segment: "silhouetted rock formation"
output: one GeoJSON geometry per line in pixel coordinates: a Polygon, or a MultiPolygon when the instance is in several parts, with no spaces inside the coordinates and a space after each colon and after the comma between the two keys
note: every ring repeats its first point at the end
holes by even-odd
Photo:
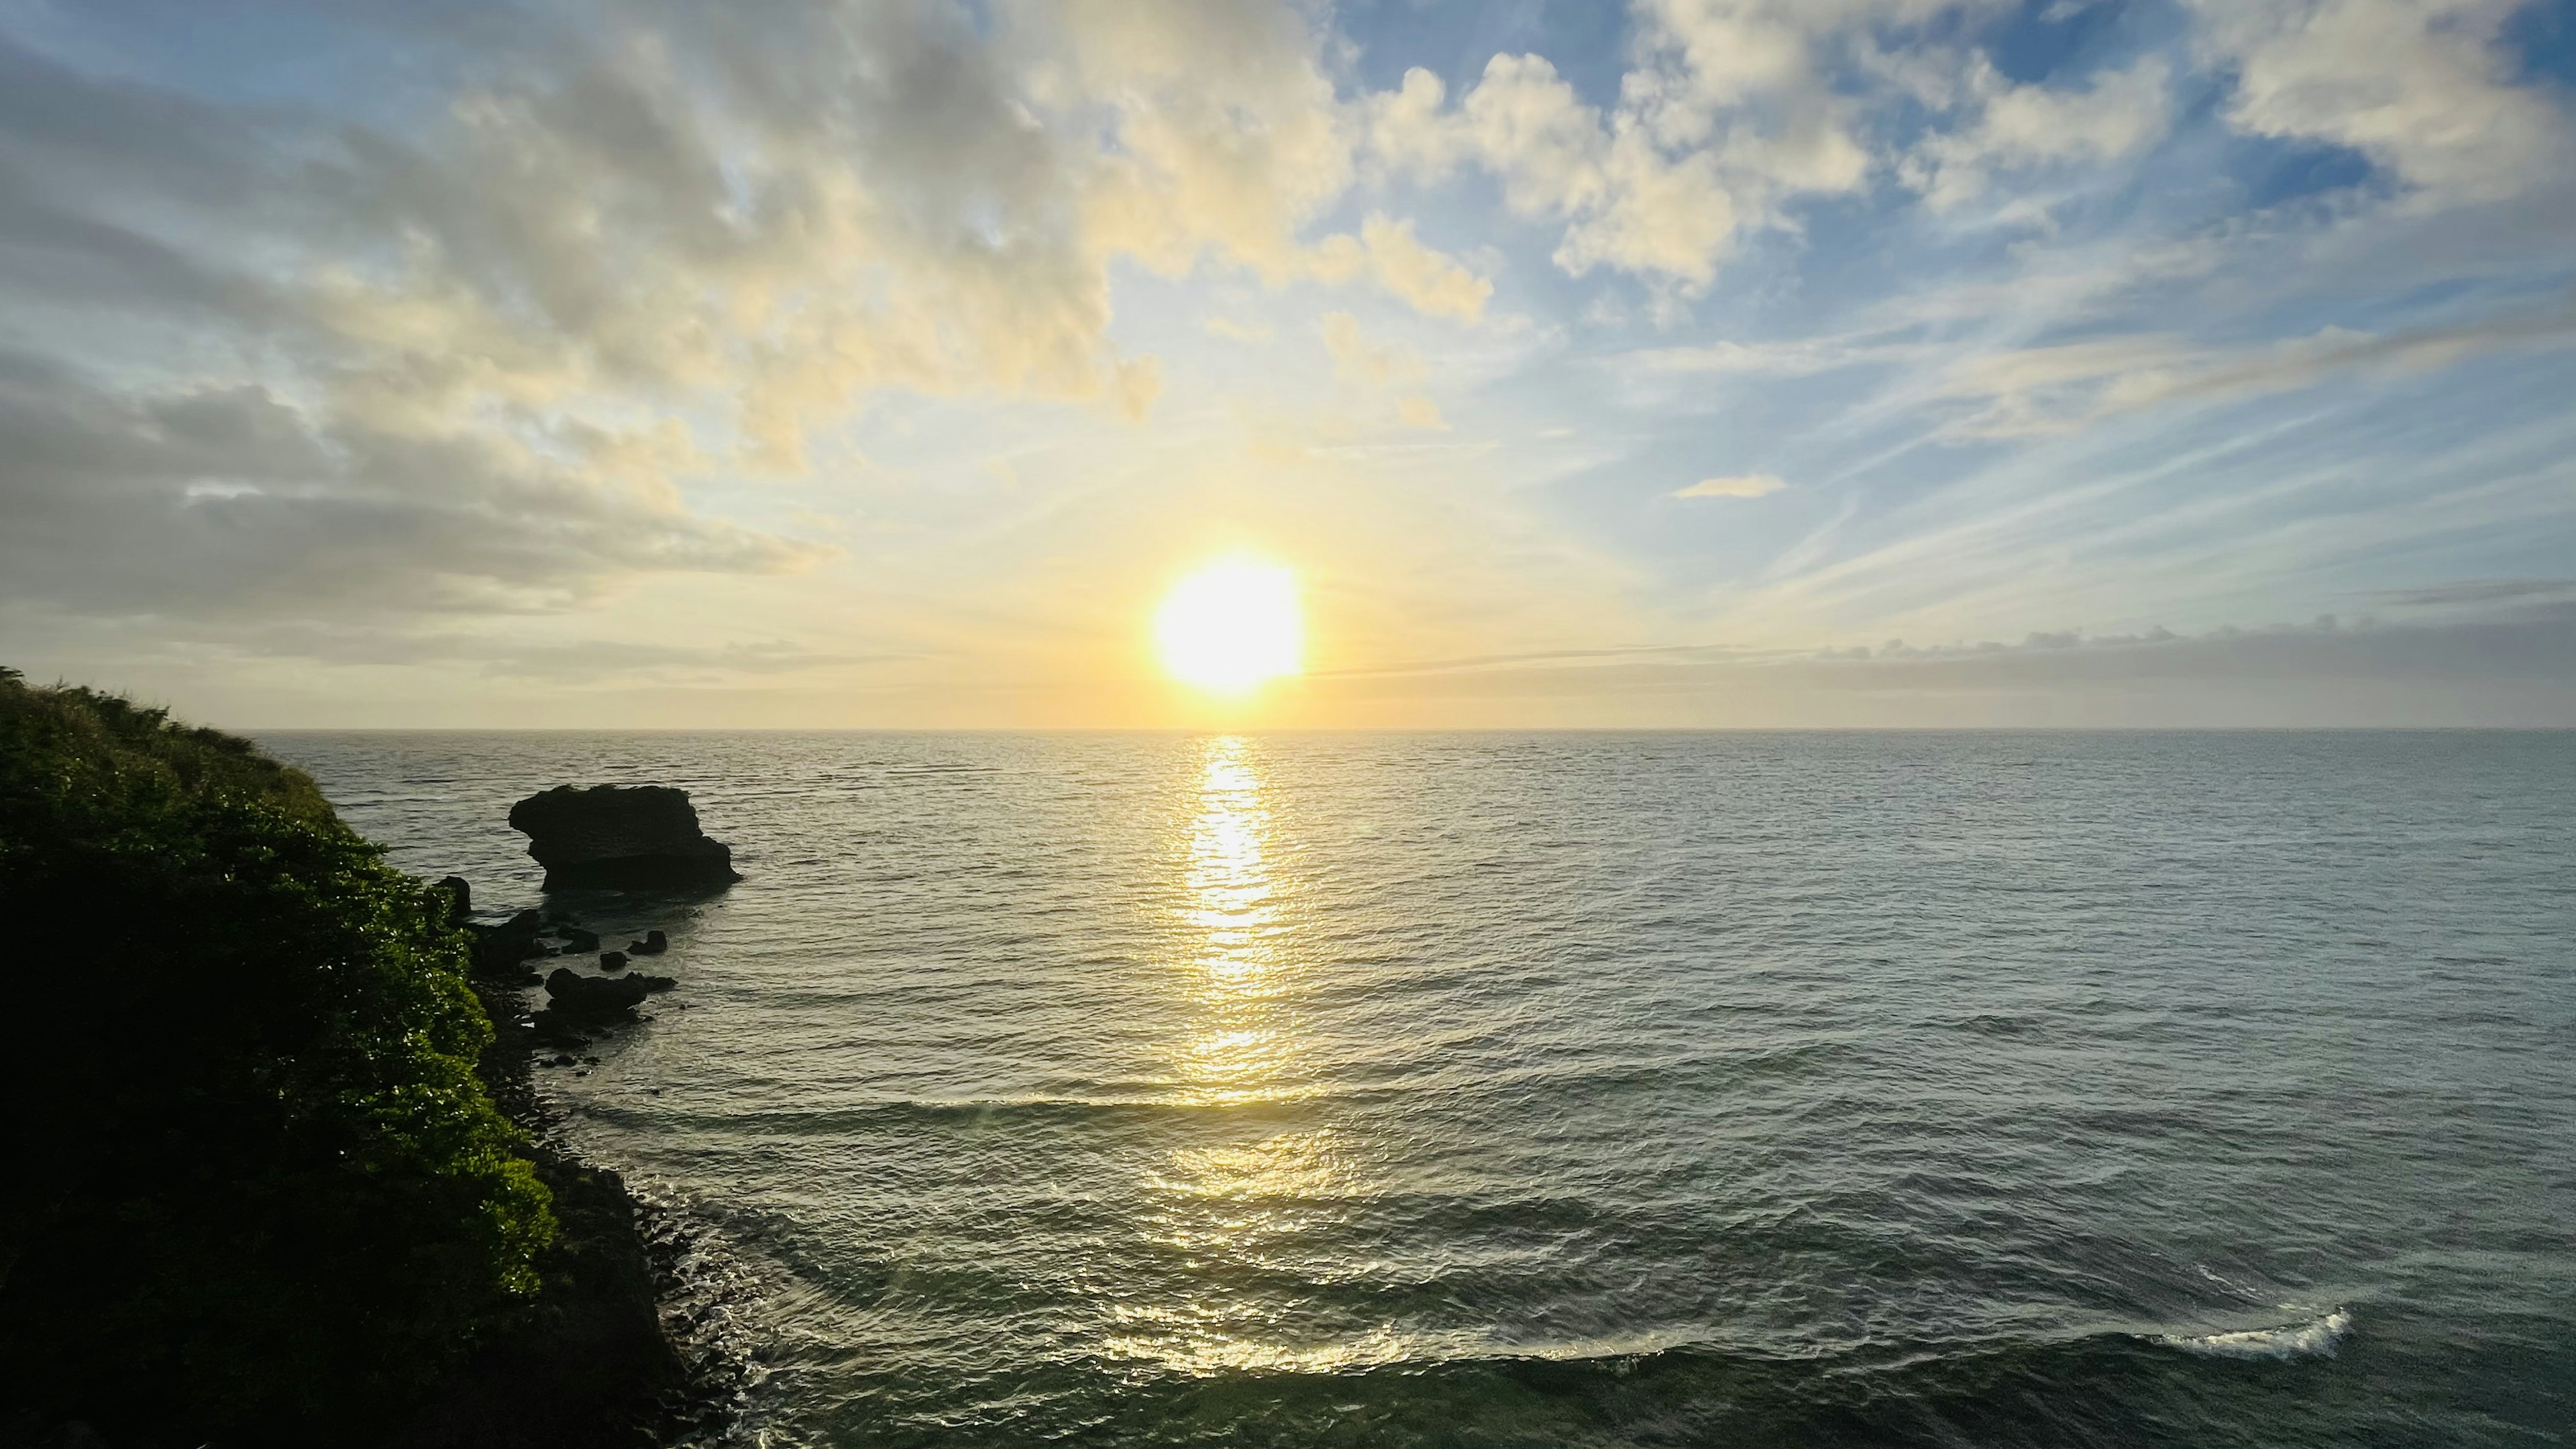
{"type": "Polygon", "coordinates": [[[461,926],[467,922],[471,911],[469,883],[461,876],[450,875],[438,881],[435,888],[446,892],[448,901],[448,925],[461,926]]]}
{"type": "Polygon", "coordinates": [[[626,949],[629,954],[655,955],[664,953],[668,948],[668,940],[665,931],[656,929],[648,932],[646,936],[640,940],[631,941],[626,949]]]}
{"type": "Polygon", "coordinates": [[[523,911],[500,925],[466,923],[465,928],[473,939],[472,966],[478,974],[506,977],[514,975],[520,962],[550,953],[539,939],[543,923],[536,911],[523,911]]]}
{"type": "Polygon", "coordinates": [[[509,813],[509,825],[531,836],[528,853],[547,869],[543,888],[671,889],[721,885],[741,878],[731,867],[729,847],[704,835],[685,791],[662,786],[599,786],[583,789],[563,785],[521,800],[509,813]]]}
{"type": "Polygon", "coordinates": [[[545,979],[551,1009],[558,1017],[578,1021],[599,1021],[629,1011],[641,1002],[649,990],[642,976],[615,979],[582,976],[566,968],[558,968],[545,979]]]}

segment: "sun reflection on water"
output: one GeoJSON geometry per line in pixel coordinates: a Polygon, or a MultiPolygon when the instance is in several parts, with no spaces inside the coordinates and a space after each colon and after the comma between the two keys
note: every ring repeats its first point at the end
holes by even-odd
{"type": "Polygon", "coordinates": [[[1215,1103],[1259,1100],[1272,1094],[1292,1067],[1275,1006],[1290,976],[1281,883],[1274,879],[1271,844],[1272,814],[1249,742],[1238,736],[1208,741],[1201,767],[1197,809],[1189,827],[1180,921],[1187,933],[1197,978],[1193,985],[1200,1029],[1182,1049],[1180,1068],[1195,1100],[1215,1103]]]}
{"type": "Polygon", "coordinates": [[[1177,963],[1191,1024],[1173,1052],[1181,1100],[1220,1113],[1203,1120],[1209,1139],[1172,1150],[1149,1179],[1153,1238],[1185,1266],[1186,1286],[1173,1296],[1112,1307],[1121,1328],[1103,1345],[1113,1354],[1192,1373],[1340,1362],[1355,1350],[1346,1342],[1299,1342],[1281,1304],[1249,1289],[1263,1277],[1327,1277],[1358,1264],[1318,1259],[1317,1251],[1365,1188],[1355,1169],[1355,1143],[1330,1125],[1283,1123],[1270,1109],[1309,1100],[1314,1092],[1312,1045],[1300,1024],[1297,1000],[1310,964],[1297,952],[1294,851],[1282,842],[1257,744],[1227,736],[1202,745],[1193,810],[1178,830],[1177,963]]]}

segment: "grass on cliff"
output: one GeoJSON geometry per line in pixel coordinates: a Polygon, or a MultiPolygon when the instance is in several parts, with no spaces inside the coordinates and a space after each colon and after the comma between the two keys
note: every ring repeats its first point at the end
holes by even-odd
{"type": "Polygon", "coordinates": [[[338,820],[311,780],[239,740],[84,688],[37,688],[0,669],[0,927],[17,1030],[6,1053],[0,1202],[0,1383],[9,1408],[149,1432],[262,1443],[360,1440],[537,1292],[536,1258],[555,1232],[547,1195],[473,1069],[492,1028],[465,982],[465,946],[421,888],[338,820]]]}

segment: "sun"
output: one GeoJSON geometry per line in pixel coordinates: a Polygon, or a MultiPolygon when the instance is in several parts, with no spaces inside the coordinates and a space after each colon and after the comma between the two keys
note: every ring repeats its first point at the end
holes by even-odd
{"type": "Polygon", "coordinates": [[[1163,668],[1171,677],[1216,695],[1246,695],[1264,682],[1302,673],[1303,619],[1295,575],[1288,568],[1248,556],[1234,556],[1207,563],[1178,580],[1153,616],[1155,641],[1163,668]]]}

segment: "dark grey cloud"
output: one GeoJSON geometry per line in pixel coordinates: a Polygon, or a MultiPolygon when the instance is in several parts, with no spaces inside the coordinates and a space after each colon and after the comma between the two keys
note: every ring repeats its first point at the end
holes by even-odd
{"type": "Polygon", "coordinates": [[[2423,624],[2348,623],[2328,617],[2300,625],[2182,635],[2164,630],[2115,637],[2042,630],[2019,640],[1798,652],[1686,646],[1445,660],[1317,676],[1314,685],[1341,698],[1617,702],[1652,718],[1657,701],[1669,701],[1692,722],[1892,723],[1944,719],[1959,723],[2183,723],[2220,721],[2325,724],[2404,720],[2461,723],[2576,722],[2576,601],[2539,611],[2423,624]]]}
{"type": "Polygon", "coordinates": [[[1456,673],[1539,666],[1578,666],[1609,661],[1747,659],[1782,655],[1790,651],[1741,649],[1729,646],[1685,644],[1587,648],[1502,653],[1397,662],[1314,672],[1312,677],[1321,679],[1456,673]]]}
{"type": "Polygon", "coordinates": [[[551,642],[500,640],[479,633],[347,625],[292,624],[224,634],[218,646],[243,656],[334,664],[459,666],[480,677],[506,682],[580,686],[609,680],[623,684],[713,682],[740,676],[776,676],[900,661],[911,655],[818,650],[785,640],[744,640],[701,646],[588,637],[551,642]]]}
{"type": "Polygon", "coordinates": [[[1506,693],[1691,692],[1722,684],[1751,690],[1994,691],[2161,682],[2355,680],[2483,683],[2524,680],[2576,691],[2576,582],[2542,580],[2476,581],[2382,595],[2393,603],[2468,603],[2515,606],[2428,624],[2382,623],[2369,616],[2349,622],[2331,614],[2300,624],[2182,635],[2160,627],[2132,635],[2033,630],[2021,639],[1913,645],[1904,641],[1818,650],[1758,649],[1712,643],[1559,650],[1409,661],[1320,672],[1311,677],[1326,687],[1385,693],[1372,682],[1454,678],[1444,691],[1471,693],[1490,687],[1506,693]]]}
{"type": "MultiPolygon", "coordinates": [[[[624,577],[657,570],[761,572],[798,567],[826,551],[688,512],[664,477],[618,476],[580,424],[527,407],[563,385],[565,353],[615,277],[505,235],[486,249],[513,257],[475,271],[474,195],[513,190],[403,141],[280,105],[220,103],[88,73],[0,40],[0,477],[0,600],[114,614],[261,617],[556,608],[591,598],[624,577]],[[556,323],[535,333],[473,321],[478,312],[508,317],[542,294],[556,323]],[[396,286],[388,268],[427,241],[441,260],[437,273],[396,286]],[[471,405],[475,376],[499,381],[504,406],[471,405]]],[[[670,182],[673,168],[643,166],[648,139],[616,159],[648,187],[670,182]]]]}
{"type": "Polygon", "coordinates": [[[2405,607],[2437,607],[2467,605],[2544,604],[2576,599],[2576,579],[2521,578],[2512,579],[2465,580],[2415,588],[2377,591],[2371,596],[2390,605],[2405,607]]]}
{"type": "Polygon", "coordinates": [[[2338,679],[2441,681],[2527,680],[2576,688],[2576,606],[2544,619],[2467,620],[2433,625],[2344,624],[2330,617],[2305,626],[2250,630],[2227,629],[2190,637],[2166,633],[2094,639],[2065,633],[2034,633],[2021,643],[1882,650],[1869,660],[1820,661],[1785,666],[1830,687],[2000,688],[2041,685],[2201,680],[2271,681],[2338,679]]]}
{"type": "Polygon", "coordinates": [[[647,492],[618,490],[530,450],[511,451],[481,437],[408,436],[315,417],[256,383],[145,394],[108,389],[38,358],[0,354],[0,515],[0,602],[36,602],[111,614],[381,613],[542,608],[588,596],[619,575],[646,570],[776,571],[807,563],[820,551],[657,504],[647,492]]]}

